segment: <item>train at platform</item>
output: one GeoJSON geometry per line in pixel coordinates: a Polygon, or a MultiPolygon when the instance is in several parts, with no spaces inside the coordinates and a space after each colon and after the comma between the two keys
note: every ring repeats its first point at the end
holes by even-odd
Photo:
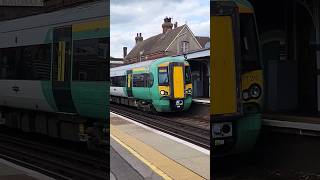
{"type": "Polygon", "coordinates": [[[107,2],[103,0],[84,4],[79,6],[46,13],[0,22],[0,120],[1,124],[27,132],[44,134],[52,137],[74,141],[83,141],[96,145],[103,144],[110,134],[107,134],[109,121],[108,117],[109,89],[109,14],[107,7],[107,2]]]}
{"type": "Polygon", "coordinates": [[[211,130],[213,151],[216,156],[250,151],[254,146],[258,138],[261,127],[261,113],[263,104],[263,72],[259,41],[255,15],[253,6],[247,0],[210,0],[211,12],[211,68],[211,114],[211,130]]]}
{"type": "Polygon", "coordinates": [[[154,113],[187,111],[190,107],[192,102],[192,88],[191,71],[189,63],[182,57],[165,57],[157,59],[141,62],[118,67],[112,68],[110,72],[110,101],[115,103],[137,107],[137,108],[145,111],[149,111],[154,113]]]}

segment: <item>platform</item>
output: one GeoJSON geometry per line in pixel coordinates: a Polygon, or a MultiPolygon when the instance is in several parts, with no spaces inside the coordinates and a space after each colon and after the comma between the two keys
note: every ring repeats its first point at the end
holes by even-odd
{"type": "Polygon", "coordinates": [[[121,171],[135,176],[135,179],[182,179],[187,180],[206,179],[210,178],[210,151],[187,142],[143,125],[121,116],[112,113],[110,114],[111,144],[111,178],[120,179],[117,175],[116,171],[117,167],[120,168],[118,164],[122,164],[125,171],[121,171]]]}
{"type": "Polygon", "coordinates": [[[210,105],[210,98],[194,98],[191,100],[195,103],[199,104],[203,104],[210,105]]]}
{"type": "Polygon", "coordinates": [[[262,125],[265,127],[270,127],[267,129],[274,131],[280,132],[291,133],[301,135],[303,135],[320,136],[320,117],[314,116],[287,114],[278,114],[265,113],[263,116],[262,121],[262,125]]]}
{"type": "Polygon", "coordinates": [[[10,162],[3,159],[0,159],[0,180],[54,180],[54,179],[42,174],[32,170],[22,167],[10,162]]]}

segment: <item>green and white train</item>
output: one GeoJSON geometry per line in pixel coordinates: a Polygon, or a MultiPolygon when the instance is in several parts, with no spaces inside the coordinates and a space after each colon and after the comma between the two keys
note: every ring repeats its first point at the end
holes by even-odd
{"type": "Polygon", "coordinates": [[[112,68],[110,72],[110,100],[113,102],[137,107],[146,111],[161,112],[166,112],[183,111],[188,110],[192,102],[192,85],[190,65],[183,57],[165,57],[159,59],[146,61],[138,63],[112,68]]]}
{"type": "Polygon", "coordinates": [[[54,137],[76,141],[85,141],[104,137],[107,138],[107,132],[108,122],[109,72],[108,60],[109,56],[109,11],[107,2],[103,0],[92,3],[88,3],[80,6],[49,13],[0,22],[0,122],[8,126],[21,129],[27,132],[35,132],[45,134],[54,137]]]}

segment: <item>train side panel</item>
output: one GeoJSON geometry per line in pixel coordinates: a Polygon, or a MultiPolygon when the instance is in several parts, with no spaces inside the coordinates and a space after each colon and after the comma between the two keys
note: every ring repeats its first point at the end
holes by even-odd
{"type": "Polygon", "coordinates": [[[17,108],[33,110],[37,110],[49,112],[56,112],[55,102],[51,99],[50,94],[50,90],[49,83],[38,81],[15,80],[0,80],[0,105],[5,106],[17,108]]]}

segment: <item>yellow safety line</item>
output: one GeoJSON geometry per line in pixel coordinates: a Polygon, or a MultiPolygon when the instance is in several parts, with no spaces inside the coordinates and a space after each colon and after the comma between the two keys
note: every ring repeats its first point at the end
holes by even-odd
{"type": "Polygon", "coordinates": [[[205,179],[191,170],[178,163],[159,152],[151,147],[147,145],[135,138],[130,136],[130,135],[123,132],[117,128],[114,127],[114,125],[110,125],[110,129],[111,131],[110,136],[114,139],[136,157],[143,162],[159,175],[165,179],[183,179],[187,180],[188,179],[192,180],[201,179],[205,179]]]}
{"type": "Polygon", "coordinates": [[[160,176],[165,179],[168,180],[172,180],[172,178],[171,178],[162,171],[155,166],[150,162],[144,158],[139,154],[131,148],[124,143],[119,139],[111,134],[110,133],[111,138],[118,142],[119,144],[125,148],[132,154],[141,161],[145,164],[160,176]]]}

